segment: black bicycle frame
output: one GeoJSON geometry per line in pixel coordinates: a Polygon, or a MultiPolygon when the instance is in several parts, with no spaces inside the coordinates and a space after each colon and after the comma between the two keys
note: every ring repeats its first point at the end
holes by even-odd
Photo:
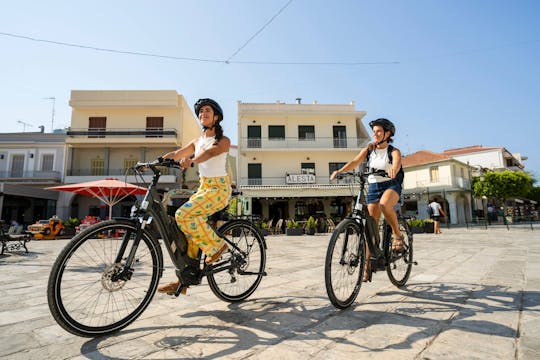
{"type": "Polygon", "coordinates": [[[378,245],[381,240],[377,224],[373,218],[369,213],[365,199],[365,187],[366,179],[361,175],[359,175],[360,181],[360,190],[358,195],[352,213],[348,216],[355,220],[359,225],[361,230],[366,235],[366,239],[372,258],[379,259],[384,255],[378,245]]]}

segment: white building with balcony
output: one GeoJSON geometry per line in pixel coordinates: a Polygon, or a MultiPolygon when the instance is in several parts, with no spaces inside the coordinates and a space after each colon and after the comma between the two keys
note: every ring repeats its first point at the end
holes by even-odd
{"type": "Polygon", "coordinates": [[[44,190],[45,187],[58,185],[62,182],[65,166],[65,133],[23,132],[21,133],[0,133],[0,217],[7,222],[14,220],[21,224],[29,224],[40,219],[47,219],[55,215],[56,203],[58,199],[57,193],[44,190]]]}
{"type": "Polygon", "coordinates": [[[347,185],[329,181],[330,174],[353,158],[369,140],[369,136],[361,120],[365,115],[365,111],[356,111],[354,103],[346,104],[303,104],[298,98],[296,103],[246,103],[238,102],[238,184],[244,195],[251,197],[253,214],[259,215],[264,219],[273,219],[274,223],[280,219],[292,219],[303,220],[311,214],[330,216],[338,219],[345,215],[355,192],[347,185]]]}
{"type": "Polygon", "coordinates": [[[403,188],[405,215],[413,216],[423,219],[428,218],[427,209],[428,203],[434,200],[440,203],[443,207],[451,224],[464,224],[471,221],[472,210],[471,205],[471,167],[464,163],[447,155],[423,150],[403,157],[402,162],[405,173],[403,188]]]}

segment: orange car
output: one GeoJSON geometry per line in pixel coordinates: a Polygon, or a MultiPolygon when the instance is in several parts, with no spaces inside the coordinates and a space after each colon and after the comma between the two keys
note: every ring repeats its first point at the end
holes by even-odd
{"type": "Polygon", "coordinates": [[[61,219],[54,217],[47,220],[40,220],[33,224],[28,226],[27,231],[33,234],[34,239],[53,239],[63,234],[65,228],[61,219]]]}

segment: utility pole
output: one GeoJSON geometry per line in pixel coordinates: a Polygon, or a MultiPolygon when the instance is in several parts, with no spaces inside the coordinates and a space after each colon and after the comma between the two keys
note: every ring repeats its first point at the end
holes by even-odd
{"type": "Polygon", "coordinates": [[[25,132],[26,128],[26,126],[33,126],[29,123],[27,123],[21,120],[17,120],[17,122],[23,125],[23,132],[25,132]]]}
{"type": "Polygon", "coordinates": [[[42,99],[48,100],[52,100],[52,111],[51,128],[51,134],[54,130],[54,126],[55,108],[55,99],[57,99],[53,96],[54,97],[47,97],[42,99]]]}

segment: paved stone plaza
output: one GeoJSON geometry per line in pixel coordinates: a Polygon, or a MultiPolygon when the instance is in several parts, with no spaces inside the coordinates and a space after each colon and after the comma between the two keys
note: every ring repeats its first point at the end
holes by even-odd
{"type": "MultiPolygon", "coordinates": [[[[415,265],[407,287],[400,289],[392,286],[384,272],[375,273],[372,282],[363,285],[355,306],[345,311],[336,310],[328,300],[324,284],[324,257],[329,236],[267,236],[268,252],[267,275],[253,296],[241,304],[228,304],[217,299],[206,285],[190,288],[187,296],[177,298],[157,294],[147,310],[138,320],[115,336],[95,339],[75,337],[61,329],[50,315],[46,298],[46,285],[51,265],[66,240],[33,241],[28,244],[31,253],[9,253],[0,257],[0,357],[4,359],[273,359],[515,359],[539,359],[540,353],[540,230],[516,229],[444,229],[441,235],[415,234],[415,265]]],[[[169,265],[161,282],[174,279],[174,270],[169,265]]]]}

